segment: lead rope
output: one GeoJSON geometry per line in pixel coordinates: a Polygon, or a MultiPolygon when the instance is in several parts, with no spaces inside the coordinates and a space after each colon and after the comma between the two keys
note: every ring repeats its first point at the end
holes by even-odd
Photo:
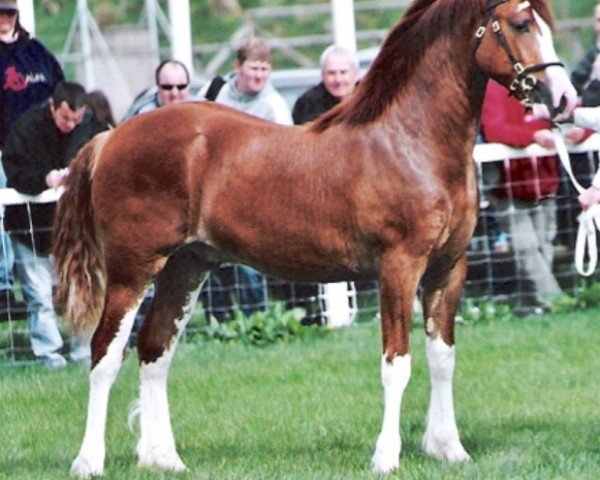
{"type": "MultiPolygon", "coordinates": [[[[579,217],[579,225],[576,242],[575,253],[575,265],[579,274],[585,276],[590,276],[594,271],[597,265],[598,255],[596,236],[596,230],[600,228],[600,205],[596,204],[583,211],[579,217]],[[587,269],[584,266],[587,252],[588,264],[587,269]]],[[[563,136],[559,126],[557,124],[552,130],[556,150],[563,167],[567,172],[575,189],[580,193],[585,190],[576,179],[573,173],[568,152],[564,142],[563,136]]]]}

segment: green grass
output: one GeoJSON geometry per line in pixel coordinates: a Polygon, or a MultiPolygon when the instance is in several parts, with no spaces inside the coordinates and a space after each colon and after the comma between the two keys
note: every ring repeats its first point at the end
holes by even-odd
{"type": "MultiPolygon", "coordinates": [[[[137,470],[133,451],[137,437],[126,428],[127,407],[137,394],[137,367],[133,354],[128,357],[112,394],[107,427],[107,459],[104,471],[107,479],[358,479],[381,478],[370,473],[369,464],[381,421],[382,405],[379,372],[380,339],[378,328],[365,326],[334,331],[323,338],[260,349],[234,344],[183,344],[176,355],[170,379],[171,411],[179,452],[191,471],[183,475],[137,470]]],[[[413,375],[404,399],[402,425],[403,447],[400,472],[382,478],[423,479],[600,479],[600,389],[598,382],[600,331],[597,321],[599,309],[565,315],[551,315],[536,319],[459,326],[457,332],[458,354],[455,391],[457,417],[463,442],[473,459],[468,463],[451,466],[429,459],[419,450],[429,393],[421,329],[412,331],[413,375]]],[[[74,365],[62,371],[49,371],[40,366],[0,369],[0,479],[65,479],[83,434],[87,395],[87,371],[74,365]]]]}

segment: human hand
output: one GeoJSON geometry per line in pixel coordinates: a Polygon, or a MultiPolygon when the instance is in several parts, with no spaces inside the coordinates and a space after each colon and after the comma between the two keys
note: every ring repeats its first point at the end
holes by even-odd
{"type": "Polygon", "coordinates": [[[564,132],[564,137],[567,142],[573,144],[577,144],[582,142],[585,134],[585,129],[580,127],[574,126],[564,132]]]}
{"type": "Polygon", "coordinates": [[[531,112],[534,118],[537,119],[547,120],[551,118],[551,115],[549,111],[547,106],[544,104],[538,103],[534,103],[536,104],[531,105],[531,112]]]}
{"type": "Polygon", "coordinates": [[[593,205],[600,203],[600,189],[594,186],[590,186],[588,189],[583,192],[578,196],[578,200],[583,209],[587,209],[593,205]]]}
{"type": "Polygon", "coordinates": [[[542,129],[534,132],[534,141],[541,146],[547,149],[552,149],[555,145],[554,138],[552,132],[548,129],[542,129]]]}
{"type": "Polygon", "coordinates": [[[58,169],[52,170],[47,174],[45,179],[46,183],[49,188],[56,188],[64,184],[69,172],[68,168],[64,168],[59,170],[58,169]]]}
{"type": "Polygon", "coordinates": [[[572,110],[564,110],[553,118],[548,108],[545,104],[536,103],[531,105],[531,114],[535,119],[540,120],[552,120],[557,123],[565,123],[572,122],[573,112],[572,110]]]}

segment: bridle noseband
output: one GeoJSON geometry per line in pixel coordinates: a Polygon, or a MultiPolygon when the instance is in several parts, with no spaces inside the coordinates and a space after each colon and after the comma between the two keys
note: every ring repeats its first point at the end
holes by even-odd
{"type": "Polygon", "coordinates": [[[504,34],[501,29],[500,24],[495,13],[496,7],[510,0],[489,0],[486,9],[487,13],[482,24],[477,30],[475,34],[475,41],[473,51],[474,55],[480,45],[484,35],[487,30],[487,24],[492,21],[491,27],[496,36],[498,41],[506,53],[517,75],[509,87],[510,94],[523,93],[528,97],[531,92],[537,83],[537,79],[531,74],[545,69],[551,66],[559,66],[564,68],[564,64],[560,62],[552,62],[539,64],[527,67],[523,67],[522,63],[516,58],[512,52],[504,34]]]}

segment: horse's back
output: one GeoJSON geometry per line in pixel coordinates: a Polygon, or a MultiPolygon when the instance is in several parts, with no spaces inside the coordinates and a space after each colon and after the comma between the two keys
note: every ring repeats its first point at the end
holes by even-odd
{"type": "Polygon", "coordinates": [[[201,241],[234,257],[278,276],[304,280],[315,280],[315,271],[323,281],[347,277],[360,278],[376,275],[382,252],[402,242],[409,242],[425,252],[432,248],[447,220],[448,195],[444,195],[441,188],[431,185],[432,174],[386,158],[384,154],[397,158],[398,152],[390,152],[378,143],[378,132],[339,131],[343,126],[317,133],[308,128],[276,125],[212,103],[202,102],[158,109],[154,112],[133,118],[115,130],[104,149],[94,179],[97,196],[126,198],[118,206],[120,213],[116,219],[112,201],[97,201],[105,211],[99,213],[100,223],[116,232],[137,225],[139,231],[152,231],[149,239],[121,233],[117,244],[142,246],[148,251],[168,252],[187,241],[201,241]],[[340,132],[347,141],[339,142],[340,132]],[[421,200],[408,202],[407,197],[421,200]]]}

